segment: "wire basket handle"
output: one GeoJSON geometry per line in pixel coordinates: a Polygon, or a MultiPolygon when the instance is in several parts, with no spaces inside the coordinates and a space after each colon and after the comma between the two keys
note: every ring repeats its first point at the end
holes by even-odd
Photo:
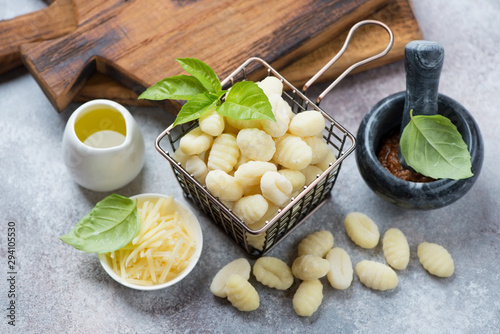
{"type": "Polygon", "coordinates": [[[392,47],[394,42],[394,35],[390,28],[385,24],[379,21],[373,20],[366,20],[358,22],[350,30],[342,48],[338,53],[303,86],[303,93],[322,75],[344,54],[350,42],[355,31],[361,26],[369,24],[373,24],[381,26],[388,32],[390,39],[386,48],[381,52],[368,58],[362,60],[352,65],[348,68],[333,82],[319,95],[316,102],[318,105],[325,96],[346,76],[354,69],[369,62],[380,58],[388,53],[392,47]]]}

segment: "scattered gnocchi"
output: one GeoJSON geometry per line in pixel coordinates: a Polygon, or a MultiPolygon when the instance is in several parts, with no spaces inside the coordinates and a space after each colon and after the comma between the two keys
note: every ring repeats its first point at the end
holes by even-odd
{"type": "Polygon", "coordinates": [[[312,280],[306,280],[301,283],[298,288],[293,298],[293,307],[297,315],[305,317],[310,316],[317,311],[322,302],[323,298],[323,284],[317,279],[312,280]]]}
{"type": "Polygon", "coordinates": [[[320,257],[324,257],[328,252],[334,245],[334,238],[331,232],[325,230],[321,230],[308,235],[303,239],[302,239],[298,246],[298,256],[308,255],[312,255],[320,257]]]}
{"type": "Polygon", "coordinates": [[[427,271],[433,275],[440,277],[449,277],[453,274],[455,269],[454,262],[449,252],[445,248],[440,245],[433,243],[423,242],[418,245],[417,251],[417,255],[421,264],[427,271]]]}
{"type": "Polygon", "coordinates": [[[253,267],[253,273],[256,279],[263,284],[272,288],[280,290],[285,290],[291,287],[293,283],[294,279],[290,268],[285,262],[277,258],[273,257],[262,257],[257,259],[253,267]]]}
{"type": "Polygon", "coordinates": [[[336,289],[340,290],[344,290],[348,288],[351,284],[353,279],[353,268],[352,263],[350,257],[344,249],[336,247],[328,251],[326,255],[326,259],[330,262],[330,270],[327,274],[327,278],[331,286],[336,289]]]}
{"type": "Polygon", "coordinates": [[[292,272],[295,277],[302,280],[309,280],[318,279],[326,275],[330,269],[330,262],[322,257],[311,255],[304,255],[296,258],[292,265],[292,272]]]}
{"type": "Polygon", "coordinates": [[[378,244],[380,236],[379,232],[378,227],[369,217],[362,213],[356,212],[350,212],[345,218],[344,222],[346,231],[348,235],[355,244],[363,248],[369,249],[374,248],[378,244]]]}
{"type": "Polygon", "coordinates": [[[232,274],[236,274],[241,277],[247,280],[249,279],[251,271],[251,266],[248,260],[244,258],[239,258],[227,264],[217,272],[217,273],[214,277],[210,286],[210,290],[215,296],[223,298],[227,297],[227,293],[225,288],[228,279],[232,274]]]}
{"type": "MultiPolygon", "coordinates": [[[[371,289],[381,291],[393,290],[398,287],[399,281],[398,276],[393,269],[406,268],[409,260],[409,247],[406,237],[398,228],[390,228],[385,233],[383,239],[383,251],[388,265],[377,261],[365,260],[358,262],[354,268],[350,256],[343,248],[335,247],[333,234],[327,230],[319,230],[308,235],[300,241],[297,252],[298,256],[294,261],[291,268],[279,258],[267,256],[260,257],[255,262],[252,269],[253,275],[257,281],[266,286],[280,290],[286,290],[291,288],[296,277],[301,281],[294,294],[292,302],[293,308],[297,315],[304,317],[312,316],[321,306],[323,299],[323,285],[320,279],[325,276],[332,288],[340,290],[348,289],[352,285],[353,277],[355,272],[361,283],[371,289]]],[[[248,261],[242,258],[229,263],[218,272],[214,278],[210,289],[214,295],[228,298],[232,305],[241,311],[252,311],[259,307],[260,299],[257,291],[249,281],[251,267],[248,261]]],[[[450,277],[454,271],[454,262],[447,250],[441,246],[433,243],[423,242],[418,247],[418,257],[424,268],[434,275],[441,277],[450,277]]],[[[261,228],[265,223],[265,219],[272,216],[278,207],[271,203],[268,210],[254,228],[261,228]]]]}
{"type": "Polygon", "coordinates": [[[255,288],[244,278],[237,274],[232,274],[228,277],[225,288],[227,295],[228,299],[234,307],[241,311],[246,311],[244,312],[252,311],[258,308],[260,303],[260,298],[255,288]]]}
{"type": "Polygon", "coordinates": [[[388,264],[393,268],[398,270],[402,270],[406,269],[410,259],[410,250],[408,242],[405,236],[402,231],[396,228],[389,228],[385,233],[382,242],[383,246],[383,250],[384,256],[388,264]]]}
{"type": "Polygon", "coordinates": [[[356,273],[359,278],[360,282],[366,286],[372,289],[381,291],[390,290],[396,288],[398,284],[398,277],[394,270],[388,266],[382,263],[374,261],[364,260],[356,264],[356,273]]]}

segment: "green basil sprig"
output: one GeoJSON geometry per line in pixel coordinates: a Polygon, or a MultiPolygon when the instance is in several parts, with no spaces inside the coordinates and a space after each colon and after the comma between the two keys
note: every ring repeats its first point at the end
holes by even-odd
{"type": "Polygon", "coordinates": [[[468,148],[456,126],[447,118],[441,115],[431,115],[433,116],[421,115],[413,116],[413,109],[410,112],[410,121],[404,129],[400,139],[400,146],[401,152],[407,164],[416,171],[424,175],[435,179],[446,178],[458,180],[470,177],[474,175],[471,171],[471,158],[468,148]]]}
{"type": "Polygon", "coordinates": [[[271,106],[266,95],[258,85],[250,81],[246,81],[235,83],[229,91],[222,90],[221,83],[212,68],[200,60],[192,58],[179,58],[175,60],[192,76],[180,75],[163,79],[147,89],[140,95],[138,99],[159,100],[171,99],[186,101],[179,112],[174,122],[174,126],[198,119],[203,114],[214,109],[220,114],[227,117],[240,120],[246,120],[259,119],[275,121],[271,106]]]}
{"type": "Polygon", "coordinates": [[[90,253],[104,253],[111,252],[124,247],[137,235],[140,229],[140,220],[136,204],[133,200],[113,193],[97,203],[95,207],[77,223],[69,233],[60,237],[62,241],[80,250],[90,253]]]}

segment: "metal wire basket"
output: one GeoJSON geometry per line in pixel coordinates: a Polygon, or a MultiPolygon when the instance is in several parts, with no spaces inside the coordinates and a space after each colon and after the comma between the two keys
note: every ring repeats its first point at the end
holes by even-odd
{"type": "Polygon", "coordinates": [[[343,160],[355,149],[356,141],[354,136],[319,107],[319,102],[337,83],[353,69],[365,63],[385,55],[393,45],[393,36],[391,30],[384,24],[377,21],[365,20],[352,27],[344,45],[337,55],[312,78],[306,84],[301,92],[262,59],[254,57],[247,60],[221,83],[224,89],[231,87],[236,82],[249,79],[250,72],[253,80],[256,73],[260,73],[261,79],[265,76],[272,75],[281,80],[284,86],[283,97],[291,106],[294,113],[298,113],[306,110],[316,110],[324,116],[326,126],[323,132],[323,138],[335,154],[336,161],[332,164],[311,183],[307,186],[271,219],[258,229],[253,229],[248,226],[220,201],[209,192],[206,187],[199,182],[182,167],[180,163],[174,160],[168,151],[161,146],[163,139],[167,136],[172,153],[177,149],[182,136],[198,125],[196,121],[174,127],[171,125],[159,135],[156,141],[156,148],[169,162],[174,174],[186,197],[191,200],[210,217],[213,222],[218,226],[250,255],[258,257],[266,254],[317,210],[329,197],[339,174],[343,160]],[[351,66],[319,96],[315,104],[304,94],[308,87],[334,63],[345,51],[354,31],[363,24],[376,24],[382,26],[389,32],[390,40],[388,47],[379,54],[363,60],[351,66]]]}

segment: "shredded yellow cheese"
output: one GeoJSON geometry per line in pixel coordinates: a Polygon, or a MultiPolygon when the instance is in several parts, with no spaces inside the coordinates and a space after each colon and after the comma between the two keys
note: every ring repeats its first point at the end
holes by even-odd
{"type": "Polygon", "coordinates": [[[124,280],[132,284],[143,285],[161,284],[171,280],[179,275],[189,264],[196,247],[196,241],[192,232],[183,220],[181,215],[178,211],[172,197],[160,198],[155,202],[146,200],[137,203],[141,225],[139,233],[127,246],[113,252],[104,254],[111,269],[124,280]]]}

